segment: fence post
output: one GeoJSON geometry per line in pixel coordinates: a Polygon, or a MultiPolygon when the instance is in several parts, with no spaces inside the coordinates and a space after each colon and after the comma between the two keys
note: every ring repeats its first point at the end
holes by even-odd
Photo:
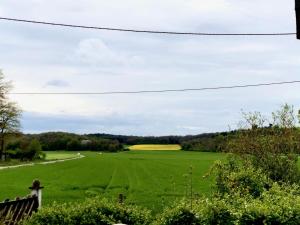
{"type": "Polygon", "coordinates": [[[40,181],[38,180],[34,180],[31,187],[28,188],[31,189],[31,195],[33,196],[37,196],[38,200],[38,208],[40,208],[42,204],[42,189],[45,187],[42,187],[40,181]]]}
{"type": "Polygon", "coordinates": [[[118,197],[118,201],[120,204],[124,203],[125,196],[124,196],[121,192],[118,197]]]}

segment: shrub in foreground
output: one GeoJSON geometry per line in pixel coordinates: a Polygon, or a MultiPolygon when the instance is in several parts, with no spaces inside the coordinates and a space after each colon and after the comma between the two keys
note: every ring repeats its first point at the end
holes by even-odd
{"type": "Polygon", "coordinates": [[[187,207],[185,202],[180,202],[182,203],[177,204],[172,207],[165,209],[163,213],[157,216],[156,220],[151,224],[153,225],[196,225],[200,224],[200,220],[197,217],[194,211],[187,207]]]}
{"type": "Polygon", "coordinates": [[[200,225],[216,225],[220,224],[233,225],[266,225],[270,224],[283,225],[296,225],[300,224],[300,195],[298,186],[283,187],[275,183],[268,191],[264,191],[259,198],[256,198],[251,195],[242,195],[239,193],[226,194],[222,196],[215,196],[211,198],[203,198],[196,201],[195,200],[193,209],[188,208],[189,204],[182,203],[170,208],[166,209],[162,214],[158,216],[153,225],[177,225],[181,224],[200,225]]]}
{"type": "Polygon", "coordinates": [[[220,224],[231,225],[248,225],[252,224],[261,225],[284,225],[296,225],[300,224],[300,187],[296,185],[283,187],[275,182],[268,190],[263,191],[258,198],[250,194],[242,194],[238,192],[220,195],[216,195],[209,198],[201,198],[193,201],[193,209],[190,208],[190,202],[184,201],[178,203],[172,207],[166,209],[154,219],[151,216],[149,211],[139,207],[128,205],[114,203],[97,197],[78,204],[55,204],[51,207],[42,208],[39,212],[33,215],[25,224],[28,225],[44,225],[48,224],[67,225],[74,225],[78,224],[87,225],[110,225],[116,223],[122,223],[130,225],[214,225],[220,224]],[[150,223],[152,219],[155,220],[150,223]]]}
{"type": "Polygon", "coordinates": [[[224,162],[216,161],[212,167],[208,175],[214,175],[216,192],[221,195],[227,194],[238,193],[242,195],[250,195],[254,197],[258,197],[265,191],[269,189],[272,185],[273,181],[265,174],[263,172],[261,169],[257,169],[253,166],[251,162],[245,160],[241,160],[238,156],[233,155],[229,155],[224,162]]]}
{"type": "Polygon", "coordinates": [[[107,200],[96,197],[93,199],[89,199],[82,203],[55,204],[50,207],[46,207],[41,209],[38,213],[35,214],[24,224],[29,225],[44,225],[48,224],[65,225],[110,225],[116,223],[122,223],[130,225],[146,225],[150,223],[150,212],[143,208],[131,205],[118,204],[107,200]]]}

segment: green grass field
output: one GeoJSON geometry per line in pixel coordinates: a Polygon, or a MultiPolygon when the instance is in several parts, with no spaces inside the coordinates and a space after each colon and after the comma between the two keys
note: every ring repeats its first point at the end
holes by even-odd
{"type": "Polygon", "coordinates": [[[164,144],[166,145],[158,144],[143,144],[139,145],[133,145],[128,147],[130,151],[131,150],[143,150],[158,151],[177,150],[181,150],[181,146],[177,144],[164,144]]]}
{"type": "MultiPolygon", "coordinates": [[[[194,191],[200,194],[209,194],[211,189],[211,180],[201,178],[207,172],[209,168],[215,160],[224,158],[224,154],[212,153],[204,153],[177,151],[130,151],[119,153],[107,153],[99,154],[95,152],[82,152],[87,157],[79,159],[52,164],[44,165],[38,165],[4,170],[0,170],[0,199],[13,198],[17,196],[26,196],[29,192],[28,188],[33,179],[39,178],[44,186],[43,195],[43,202],[45,205],[54,201],[61,202],[80,200],[93,195],[99,195],[104,197],[116,199],[119,193],[125,194],[127,202],[134,203],[147,207],[157,212],[163,207],[177,199],[183,197],[186,190],[187,179],[184,175],[189,172],[189,167],[193,165],[193,183],[194,191]]],[[[54,158],[58,156],[47,156],[54,158]]]]}
{"type": "Polygon", "coordinates": [[[46,155],[46,160],[55,160],[68,159],[78,157],[77,154],[78,153],[70,152],[48,152],[46,155]]]}

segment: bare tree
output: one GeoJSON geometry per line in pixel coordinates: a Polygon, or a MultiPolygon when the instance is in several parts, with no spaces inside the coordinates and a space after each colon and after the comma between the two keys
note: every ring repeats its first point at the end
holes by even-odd
{"type": "Polygon", "coordinates": [[[7,99],[7,93],[12,89],[12,85],[10,81],[6,81],[3,73],[1,69],[0,70],[0,99],[1,101],[7,99]]]}
{"type": "Polygon", "coordinates": [[[9,134],[13,134],[19,132],[20,124],[20,123],[19,119],[21,115],[21,111],[20,109],[15,102],[10,101],[7,96],[7,95],[9,91],[12,87],[11,82],[6,82],[3,74],[1,70],[0,73],[0,158],[5,161],[5,140],[7,135],[9,134]]]}

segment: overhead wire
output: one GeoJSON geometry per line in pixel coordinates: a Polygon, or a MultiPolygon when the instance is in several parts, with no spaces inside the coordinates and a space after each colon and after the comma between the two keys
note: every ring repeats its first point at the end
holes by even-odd
{"type": "Polygon", "coordinates": [[[293,84],[300,83],[300,80],[295,80],[293,81],[272,82],[268,83],[246,84],[242,85],[222,86],[210,87],[197,88],[175,89],[150,90],[127,91],[118,91],[96,92],[11,92],[7,94],[16,95],[105,95],[130,94],[157,93],[178,92],[202,91],[217,90],[226,89],[247,88],[254,87],[269,86],[280,85],[293,84]]]}
{"type": "MultiPolygon", "coordinates": [[[[296,32],[267,33],[216,33],[194,32],[185,32],[169,31],[147,30],[126,29],[122,28],[103,27],[95,26],[76,25],[72,24],[60,23],[48,22],[32,20],[11,18],[7,17],[0,17],[0,20],[28,23],[46,25],[67,27],[76,28],[90,29],[103,30],[124,32],[145,33],[156,34],[179,35],[184,35],[207,36],[281,36],[296,35],[296,32]]],[[[280,85],[289,84],[300,83],[300,80],[296,80],[294,81],[273,82],[269,83],[249,84],[242,85],[224,86],[210,87],[196,88],[174,89],[150,90],[124,91],[118,91],[96,92],[12,92],[8,94],[15,95],[102,95],[125,94],[131,94],[154,93],[181,92],[214,90],[227,89],[244,88],[265,86],[280,85]]]]}
{"type": "Polygon", "coordinates": [[[183,32],[171,31],[149,30],[142,30],[134,29],[118,28],[108,27],[92,26],[80,25],[61,23],[49,22],[33,20],[4,17],[0,17],[0,20],[27,23],[44,25],[57,26],[75,28],[89,29],[102,30],[112,31],[125,32],[142,33],[155,34],[176,35],[184,35],[205,36],[285,36],[296,35],[296,32],[285,32],[263,33],[221,33],[199,32],[183,32]]]}

